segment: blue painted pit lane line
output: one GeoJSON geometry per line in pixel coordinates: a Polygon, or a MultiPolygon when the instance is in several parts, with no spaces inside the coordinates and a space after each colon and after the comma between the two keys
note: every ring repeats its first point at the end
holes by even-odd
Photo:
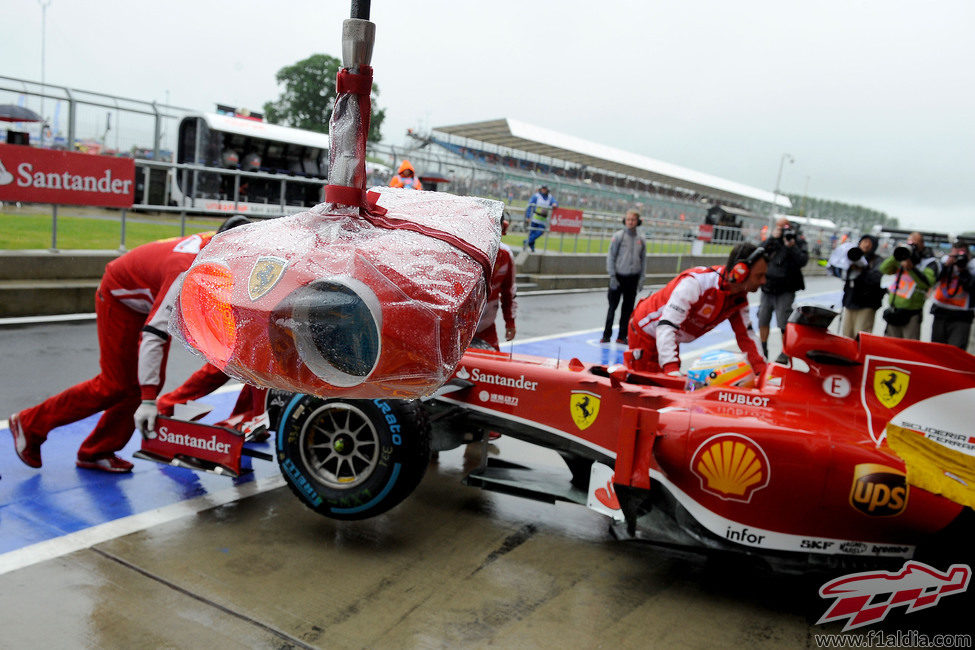
{"type": "MultiPolygon", "coordinates": [[[[275,487],[283,484],[276,463],[244,458],[243,467],[252,466],[253,472],[236,479],[138,460],[131,474],[112,474],[76,468],[75,461],[78,447],[94,426],[100,414],[54,430],[42,447],[43,468],[31,469],[19,461],[13,452],[8,424],[3,422],[0,464],[0,573],[6,553],[111,522],[154,511],[176,503],[208,496],[257,482],[275,487]]],[[[210,395],[200,401],[214,406],[214,410],[201,420],[208,423],[216,422],[228,416],[239,392],[239,386],[231,390],[210,395]]],[[[140,437],[135,435],[118,455],[129,459],[140,446],[140,437]]],[[[267,443],[247,445],[261,451],[274,452],[267,443]]]]}

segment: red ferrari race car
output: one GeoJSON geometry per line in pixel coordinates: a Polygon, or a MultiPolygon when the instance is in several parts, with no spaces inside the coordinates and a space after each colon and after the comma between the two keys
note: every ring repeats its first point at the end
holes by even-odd
{"type": "Polygon", "coordinates": [[[973,447],[969,432],[975,417],[975,358],[949,346],[865,335],[854,341],[826,331],[835,313],[822,307],[805,306],[795,310],[783,344],[795,367],[771,364],[753,387],[709,386],[688,392],[684,378],[631,372],[622,366],[605,366],[469,349],[451,380],[434,397],[415,401],[333,399],[271,391],[269,408],[279,464],[289,486],[305,504],[324,516],[340,519],[367,518],[395,506],[419,484],[433,450],[446,450],[497,432],[557,451],[568,468],[562,477],[492,457],[465,477],[468,485],[541,500],[575,502],[611,516],[617,537],[651,542],[676,550],[749,555],[783,571],[901,564],[904,558],[927,556],[954,562],[971,555],[973,447]],[[930,462],[930,454],[906,453],[907,465],[886,441],[893,431],[953,447],[954,457],[930,462]],[[959,457],[962,465],[946,467],[959,457]]]}

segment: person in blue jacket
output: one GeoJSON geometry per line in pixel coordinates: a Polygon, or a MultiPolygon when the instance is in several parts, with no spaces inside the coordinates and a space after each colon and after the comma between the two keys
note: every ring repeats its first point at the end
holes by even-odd
{"type": "Polygon", "coordinates": [[[548,227],[548,219],[551,211],[559,205],[546,186],[542,186],[531,197],[525,213],[525,218],[529,223],[529,235],[524,245],[535,252],[535,241],[542,236],[548,227]]]}

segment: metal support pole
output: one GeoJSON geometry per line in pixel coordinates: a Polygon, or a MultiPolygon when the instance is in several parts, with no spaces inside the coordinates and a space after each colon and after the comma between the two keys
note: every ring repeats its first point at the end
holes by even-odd
{"type": "Polygon", "coordinates": [[[126,247],[125,243],[126,239],[126,225],[127,209],[123,208],[121,211],[121,231],[120,240],[119,251],[122,252],[126,251],[126,247]]]}
{"type": "Polygon", "coordinates": [[[239,172],[234,174],[234,199],[233,197],[234,205],[235,212],[238,208],[240,187],[240,176],[239,172]]]}
{"type": "Polygon", "coordinates": [[[52,252],[58,252],[57,245],[57,216],[58,208],[57,204],[52,204],[52,233],[51,248],[52,252]]]}
{"type": "Polygon", "coordinates": [[[186,210],[182,210],[180,216],[180,236],[183,237],[186,235],[186,210]]]}
{"type": "Polygon", "coordinates": [[[154,113],[154,126],[153,149],[153,160],[159,161],[161,133],[161,116],[155,101],[153,101],[151,105],[154,113]]]}

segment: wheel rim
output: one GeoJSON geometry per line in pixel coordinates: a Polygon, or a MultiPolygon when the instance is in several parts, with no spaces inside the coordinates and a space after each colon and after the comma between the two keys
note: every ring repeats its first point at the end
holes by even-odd
{"type": "Polygon", "coordinates": [[[378,434],[371,420],[358,407],[345,403],[324,404],[310,416],[302,430],[300,449],[304,464],[320,482],[333,489],[347,489],[359,485],[370,477],[378,463],[380,456],[380,447],[378,434]]]}

